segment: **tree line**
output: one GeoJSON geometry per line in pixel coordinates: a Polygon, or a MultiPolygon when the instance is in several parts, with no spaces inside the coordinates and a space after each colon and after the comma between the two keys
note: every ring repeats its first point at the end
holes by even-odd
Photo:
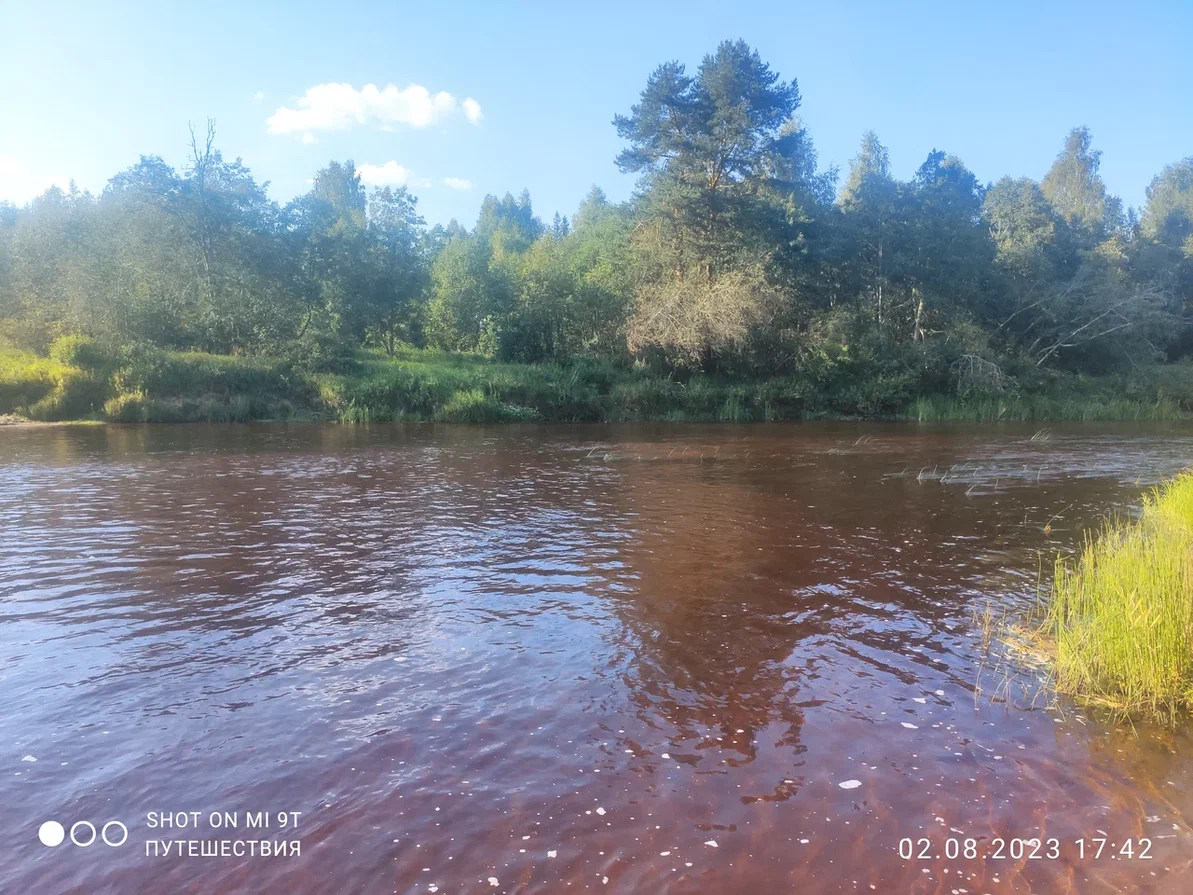
{"type": "Polygon", "coordinates": [[[182,173],[152,156],[113,176],[100,194],[53,188],[23,208],[0,204],[0,336],[41,353],[63,335],[82,334],[114,350],[139,345],[241,355],[292,355],[312,365],[348,364],[361,346],[392,353],[408,344],[531,363],[595,356],[684,376],[692,371],[734,377],[849,374],[864,379],[1001,389],[1011,380],[1057,371],[1101,374],[1185,358],[1193,347],[1193,156],[1169,165],[1152,180],[1144,209],[1128,209],[1105,189],[1089,130],[1073,128],[1042,181],[1007,177],[985,185],[955,156],[934,149],[907,182],[892,176],[887,148],[868,132],[846,174],[819,165],[812,138],[798,117],[801,98],[796,80],[784,81],[745,42],[724,42],[692,72],[676,61],[657,67],[631,110],[612,121],[625,146],[616,163],[639,180],[632,200],[614,204],[595,186],[574,214],[543,223],[526,194],[485,197],[475,226],[426,226],[408,189],[365,189],[352,163],[332,162],[315,175],[309,192],[282,206],[238,159],[229,162],[214,145],[214,130],[193,134],[190,158],[182,173]]]}

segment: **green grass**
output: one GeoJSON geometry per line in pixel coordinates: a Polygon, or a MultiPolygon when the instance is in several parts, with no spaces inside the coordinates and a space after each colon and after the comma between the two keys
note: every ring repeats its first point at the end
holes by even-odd
{"type": "Polygon", "coordinates": [[[908,407],[908,382],[883,380],[818,382],[806,377],[775,377],[759,380],[735,380],[711,376],[671,377],[607,360],[577,359],[563,363],[524,364],[496,362],[477,355],[405,348],[391,358],[377,351],[359,351],[343,372],[312,372],[293,359],[231,356],[143,349],[107,358],[91,343],[49,358],[0,346],[0,413],[44,421],[81,420],[132,422],[239,421],[277,419],[322,419],[349,422],[426,421],[468,422],[595,421],[749,422],[818,418],[905,418],[924,420],[1173,420],[1193,417],[1193,366],[1177,365],[1130,380],[1058,380],[1043,394],[919,398],[908,407]]]}
{"type": "Polygon", "coordinates": [[[21,351],[5,350],[0,353],[0,414],[13,414],[30,419],[49,421],[83,419],[93,415],[102,407],[107,395],[108,386],[103,377],[56,360],[21,351]]]}
{"type": "Polygon", "coordinates": [[[581,359],[565,364],[523,364],[494,362],[477,356],[408,349],[391,358],[365,351],[358,368],[350,373],[316,375],[321,402],[336,418],[352,421],[429,420],[473,422],[527,421],[611,421],[662,420],[747,421],[801,418],[807,409],[807,384],[787,378],[743,383],[698,376],[683,382],[604,361],[581,359]]]}
{"type": "Polygon", "coordinates": [[[53,390],[69,368],[62,363],[30,353],[11,350],[0,352],[0,413],[9,413],[20,407],[25,407],[40,400],[53,390]]]}
{"type": "Polygon", "coordinates": [[[904,416],[918,421],[1168,421],[1193,419],[1193,363],[1181,363],[1143,365],[1131,373],[1094,377],[1069,374],[1040,374],[1016,393],[922,396],[911,403],[904,416]]]}
{"type": "Polygon", "coordinates": [[[962,398],[947,396],[931,396],[918,398],[906,414],[910,418],[919,421],[976,421],[980,422],[1041,421],[1165,421],[1191,419],[1193,415],[1174,399],[1165,397],[1155,399],[1123,397],[1025,395],[1012,397],[992,396],[962,398]]]}
{"type": "Polygon", "coordinates": [[[1193,472],[1187,472],[1145,496],[1139,521],[1111,521],[1097,535],[1088,537],[1082,553],[1073,561],[1059,560],[1042,634],[1055,641],[1055,674],[1058,690],[1106,707],[1121,716],[1171,722],[1193,710],[1193,472]]]}
{"type": "Polygon", "coordinates": [[[183,352],[149,351],[83,369],[62,360],[0,346],[0,414],[37,421],[179,422],[202,421],[220,422],[325,417],[332,415],[320,407],[314,382],[285,361],[183,352]]]}

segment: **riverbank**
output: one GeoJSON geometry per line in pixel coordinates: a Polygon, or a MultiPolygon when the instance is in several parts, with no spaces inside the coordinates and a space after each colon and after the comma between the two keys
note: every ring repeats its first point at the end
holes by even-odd
{"type": "Polygon", "coordinates": [[[704,376],[681,379],[662,376],[641,368],[592,359],[530,365],[492,361],[478,355],[407,349],[392,357],[366,350],[342,361],[335,372],[309,370],[295,360],[157,351],[111,360],[81,352],[57,358],[13,350],[0,353],[0,414],[28,421],[225,422],[272,420],[331,420],[347,422],[424,421],[464,422],[603,421],[742,422],[803,419],[908,418],[921,421],[1181,420],[1193,418],[1193,367],[1178,365],[1154,368],[1130,377],[1053,377],[1036,389],[960,396],[947,394],[917,395],[918,383],[883,379],[779,377],[750,381],[704,376]]]}
{"type": "Polygon", "coordinates": [[[1107,707],[1118,716],[1170,722],[1193,711],[1193,472],[1186,472],[1144,496],[1141,516],[1137,520],[1108,522],[1101,532],[1087,537],[1083,550],[1074,560],[1058,559],[1051,595],[1039,635],[1054,656],[1055,682],[1060,692],[1107,707]]]}

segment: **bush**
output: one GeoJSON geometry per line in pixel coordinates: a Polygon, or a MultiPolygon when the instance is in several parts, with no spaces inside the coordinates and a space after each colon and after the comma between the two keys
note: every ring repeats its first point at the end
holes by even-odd
{"type": "Polygon", "coordinates": [[[49,357],[56,362],[90,372],[106,371],[112,364],[112,358],[92,338],[79,334],[69,334],[58,338],[50,345],[49,357]]]}
{"type": "Polygon", "coordinates": [[[157,387],[167,374],[169,359],[167,352],[144,344],[131,344],[122,349],[120,363],[113,377],[114,386],[120,392],[144,392],[157,387]]]}
{"type": "Polygon", "coordinates": [[[146,395],[142,392],[122,393],[110,399],[104,404],[103,413],[105,418],[110,421],[127,423],[138,422],[146,422],[150,420],[150,406],[146,395]]]}
{"type": "Polygon", "coordinates": [[[486,316],[481,323],[476,349],[477,353],[488,359],[495,359],[501,350],[502,334],[499,326],[492,316],[486,316]]]}
{"type": "Polygon", "coordinates": [[[0,413],[12,413],[37,402],[53,391],[66,371],[65,366],[47,358],[28,353],[0,353],[0,413]]]}
{"type": "Polygon", "coordinates": [[[503,403],[485,395],[479,388],[457,391],[435,416],[437,420],[447,422],[474,423],[488,423],[522,421],[531,421],[539,418],[537,413],[531,409],[503,403]]]}
{"type": "Polygon", "coordinates": [[[322,330],[308,329],[302,336],[288,345],[284,352],[284,358],[292,363],[295,368],[314,373],[350,373],[356,370],[358,364],[357,353],[352,343],[332,333],[322,330]]]}
{"type": "Polygon", "coordinates": [[[109,379],[67,369],[59,378],[53,390],[37,401],[27,406],[24,411],[32,419],[42,421],[59,421],[89,418],[102,409],[110,393],[110,383],[109,379]]]}
{"type": "Polygon", "coordinates": [[[1193,364],[1188,360],[1175,363],[1142,367],[1126,377],[1124,390],[1128,396],[1139,400],[1158,401],[1169,400],[1177,404],[1183,411],[1193,411],[1193,364]]]}
{"type": "Polygon", "coordinates": [[[180,396],[197,396],[212,395],[227,400],[236,395],[245,395],[308,398],[311,393],[309,383],[296,372],[290,361],[255,357],[241,357],[191,352],[167,352],[143,346],[130,346],[125,349],[123,361],[112,378],[116,389],[120,393],[143,392],[156,398],[180,396]]]}

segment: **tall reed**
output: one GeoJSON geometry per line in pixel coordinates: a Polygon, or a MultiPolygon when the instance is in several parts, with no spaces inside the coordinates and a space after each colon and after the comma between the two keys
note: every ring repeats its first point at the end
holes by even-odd
{"type": "Polygon", "coordinates": [[[1116,520],[1107,523],[1099,533],[1087,537],[1083,550],[1074,560],[1058,560],[1051,600],[1046,609],[1045,632],[1056,639],[1056,683],[1060,691],[1106,706],[1119,715],[1171,722],[1193,710],[1193,472],[1186,472],[1144,496],[1142,514],[1137,521],[1116,520]]]}

